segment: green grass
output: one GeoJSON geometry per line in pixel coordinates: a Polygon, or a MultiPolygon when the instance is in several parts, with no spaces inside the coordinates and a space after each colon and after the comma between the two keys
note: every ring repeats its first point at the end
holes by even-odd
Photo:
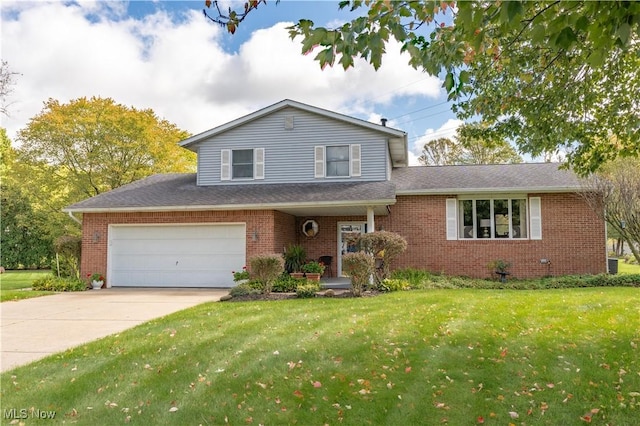
{"type": "Polygon", "coordinates": [[[640,265],[636,264],[630,264],[626,263],[621,260],[619,260],[618,265],[618,273],[623,274],[640,274],[640,265]]]}
{"type": "Polygon", "coordinates": [[[636,425],[640,412],[640,294],[638,288],[586,288],[554,290],[436,290],[401,292],[360,299],[314,299],[237,303],[211,303],[192,308],[0,375],[2,409],[33,407],[57,412],[56,420],[81,424],[209,424],[394,425],[429,424],[474,425],[481,417],[485,424],[583,424],[588,415],[594,424],[636,425]]]}
{"type": "Polygon", "coordinates": [[[0,300],[1,302],[18,300],[52,294],[52,292],[42,291],[32,291],[24,290],[31,287],[32,283],[35,279],[40,278],[51,273],[51,271],[46,270],[30,271],[19,270],[21,271],[7,271],[0,275],[0,300]]]}

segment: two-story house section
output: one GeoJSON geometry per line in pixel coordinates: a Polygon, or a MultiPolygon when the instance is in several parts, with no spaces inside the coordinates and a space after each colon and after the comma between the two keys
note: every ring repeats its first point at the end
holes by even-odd
{"type": "Polygon", "coordinates": [[[407,134],[401,131],[289,100],[286,100],[183,141],[180,145],[198,154],[198,186],[227,184],[232,185],[251,183],[260,184],[347,182],[368,182],[390,180],[391,167],[407,166],[407,134]]]}
{"type": "Polygon", "coordinates": [[[158,174],[67,207],[69,215],[82,214],[83,232],[82,271],[106,271],[108,286],[165,287],[232,287],[232,270],[240,270],[253,254],[282,253],[290,244],[303,244],[310,258],[332,257],[334,275],[341,275],[341,256],[355,248],[352,242],[359,233],[384,230],[400,233],[409,243],[407,252],[394,267],[412,267],[456,275],[487,276],[486,263],[499,258],[510,260],[514,276],[529,277],[566,273],[598,273],[606,270],[605,226],[577,194],[582,188],[576,176],[552,163],[478,166],[409,167],[406,132],[290,100],[285,100],[182,141],[179,145],[198,153],[197,174],[158,174]]]}

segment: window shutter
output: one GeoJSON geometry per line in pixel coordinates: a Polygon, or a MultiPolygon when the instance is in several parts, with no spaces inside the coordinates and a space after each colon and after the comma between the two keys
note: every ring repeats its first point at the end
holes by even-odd
{"type": "Polygon", "coordinates": [[[231,150],[227,149],[221,149],[221,166],[220,177],[221,181],[230,180],[231,178],[231,150]]]}
{"type": "Polygon", "coordinates": [[[325,146],[315,146],[314,152],[315,154],[315,178],[321,178],[325,176],[325,146]]]}
{"type": "Polygon", "coordinates": [[[264,148],[255,148],[254,151],[254,179],[264,179],[265,169],[265,163],[264,165],[265,159],[264,148]]]}
{"type": "Polygon", "coordinates": [[[530,197],[529,201],[530,209],[529,207],[530,227],[530,239],[535,240],[542,240],[541,207],[541,197],[530,197]]]}
{"type": "Polygon", "coordinates": [[[351,153],[350,158],[350,162],[351,166],[350,175],[356,177],[361,176],[361,144],[354,144],[350,145],[350,149],[351,153]]]}
{"type": "Polygon", "coordinates": [[[456,198],[452,199],[446,199],[446,234],[447,240],[457,240],[457,206],[458,202],[456,198]]]}

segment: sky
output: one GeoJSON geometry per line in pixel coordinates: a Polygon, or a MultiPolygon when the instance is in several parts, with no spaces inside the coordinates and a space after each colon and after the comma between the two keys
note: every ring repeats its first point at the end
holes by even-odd
{"type": "MultiPolygon", "coordinates": [[[[271,1],[251,13],[233,35],[205,18],[202,12],[204,1],[22,1],[2,0],[0,4],[1,18],[1,57],[17,75],[9,101],[9,117],[2,116],[0,124],[14,143],[18,131],[27,126],[30,119],[42,111],[46,101],[51,98],[64,103],[82,97],[111,98],[118,103],[141,109],[151,108],[160,117],[193,134],[197,134],[285,99],[293,100],[377,123],[384,117],[389,120],[387,125],[408,132],[410,164],[415,166],[425,141],[439,137],[452,137],[460,123],[452,112],[440,79],[413,69],[397,43],[390,43],[378,72],[363,60],[357,60],[354,68],[344,71],[340,65],[323,69],[312,59],[316,54],[302,55],[300,40],[290,40],[286,27],[303,18],[311,19],[318,25],[334,27],[355,17],[353,13],[338,10],[338,1],[271,1]]],[[[225,6],[241,7],[243,3],[220,3],[225,6]]]]}

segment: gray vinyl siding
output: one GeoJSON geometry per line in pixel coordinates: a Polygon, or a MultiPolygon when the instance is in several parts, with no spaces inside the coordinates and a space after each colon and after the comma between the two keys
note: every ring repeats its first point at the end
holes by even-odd
{"type": "Polygon", "coordinates": [[[388,166],[389,158],[386,135],[352,124],[335,120],[308,112],[292,108],[286,108],[216,135],[211,139],[200,143],[198,147],[198,185],[227,184],[247,183],[247,181],[220,181],[221,149],[242,149],[265,148],[265,180],[252,180],[255,184],[293,183],[356,181],[382,181],[388,179],[388,166]],[[314,178],[314,147],[320,145],[349,145],[361,144],[361,176],[341,178],[314,178]],[[293,130],[285,130],[285,120],[286,116],[293,116],[293,130]]]}

